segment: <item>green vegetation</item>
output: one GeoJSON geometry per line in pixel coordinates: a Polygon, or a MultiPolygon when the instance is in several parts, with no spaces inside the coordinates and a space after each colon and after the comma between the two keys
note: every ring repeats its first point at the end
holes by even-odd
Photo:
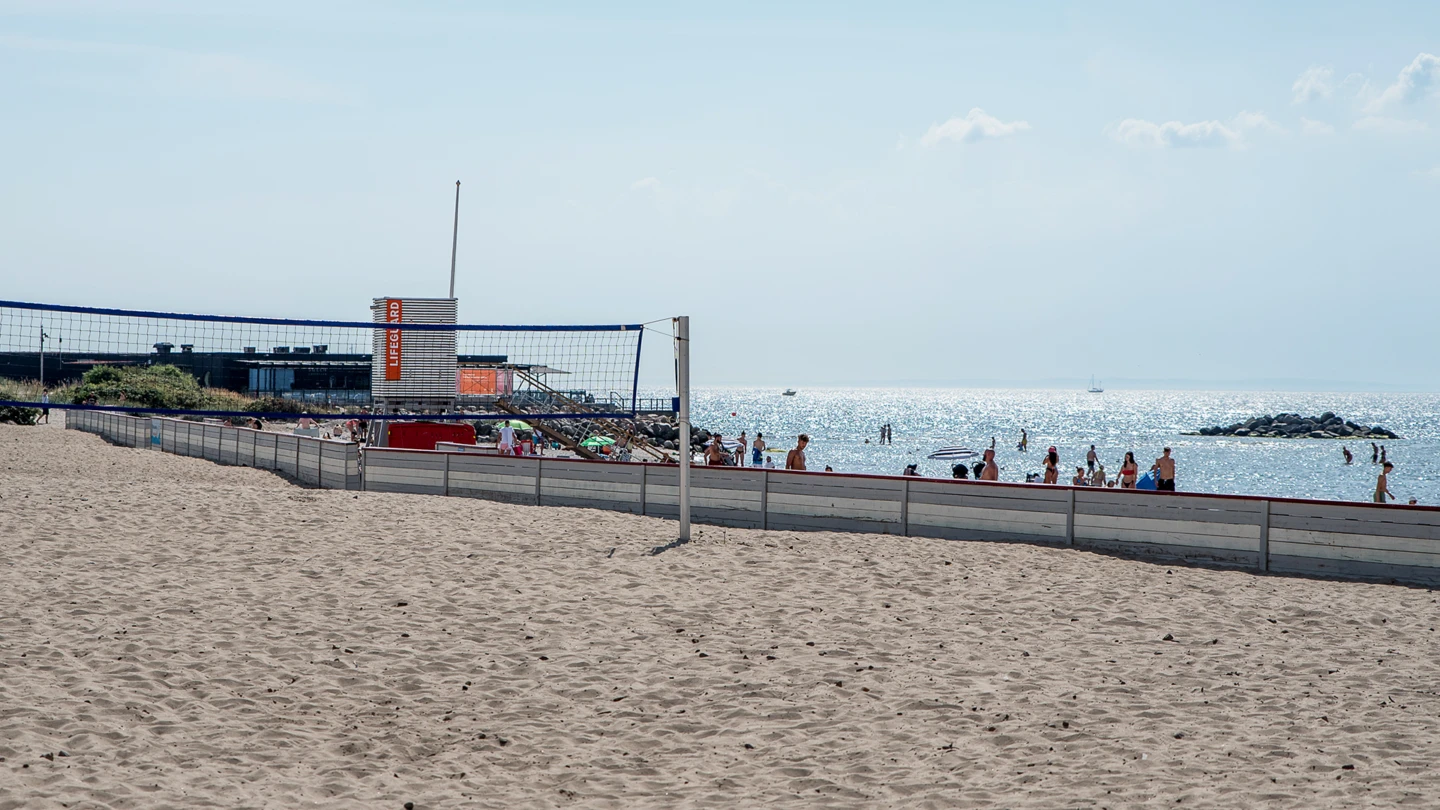
{"type": "MultiPolygon", "coordinates": [[[[17,401],[37,401],[41,393],[38,384],[22,383],[14,380],[0,379],[0,400],[17,401]]],[[[0,410],[0,423],[11,423],[19,425],[35,425],[40,415],[39,409],[9,406],[2,406],[0,410]]]]}
{"type": "Polygon", "coordinates": [[[97,403],[153,408],[221,410],[236,411],[244,410],[251,400],[239,394],[221,389],[203,389],[192,375],[172,365],[118,367],[102,366],[87,371],[79,385],[66,389],[64,393],[71,403],[84,404],[93,397],[97,403]]]}

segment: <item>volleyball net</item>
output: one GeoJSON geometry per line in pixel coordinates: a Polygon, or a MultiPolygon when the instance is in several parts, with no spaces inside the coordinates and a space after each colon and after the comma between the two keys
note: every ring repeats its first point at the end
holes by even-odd
{"type": "Polygon", "coordinates": [[[0,407],[59,408],[210,417],[404,419],[524,419],[622,418],[635,416],[643,325],[502,325],[456,324],[454,299],[374,299],[371,321],[331,321],[170,313],[0,301],[0,407]]]}

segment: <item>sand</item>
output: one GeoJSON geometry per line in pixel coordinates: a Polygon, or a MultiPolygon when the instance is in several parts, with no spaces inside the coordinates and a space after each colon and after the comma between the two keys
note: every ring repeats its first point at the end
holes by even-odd
{"type": "Polygon", "coordinates": [[[0,429],[0,808],[99,807],[655,807],[797,805],[820,807],[1433,806],[1440,781],[1437,596],[1428,590],[1174,567],[1055,548],[837,534],[701,529],[694,543],[652,557],[651,549],[674,538],[674,523],[597,511],[513,506],[464,499],[304,490],[271,473],[109,445],[94,436],[52,427],[0,429]]]}

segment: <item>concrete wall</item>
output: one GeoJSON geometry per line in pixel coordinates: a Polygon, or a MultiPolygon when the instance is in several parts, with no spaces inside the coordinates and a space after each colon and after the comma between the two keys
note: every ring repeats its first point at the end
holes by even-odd
{"type": "MultiPolygon", "coordinates": [[[[1157,558],[1252,567],[1259,570],[1440,585],[1440,509],[1236,496],[1178,494],[933,479],[793,472],[698,466],[692,470],[692,516],[697,523],[755,528],[865,532],[951,539],[1035,542],[1157,558]]],[[[678,514],[676,466],[369,448],[364,451],[366,489],[482,498],[516,503],[592,507],[674,519],[678,514]]]]}
{"type": "Polygon", "coordinates": [[[222,464],[253,467],[280,472],[306,484],[320,488],[357,490],[361,488],[360,454],[358,446],[349,443],[214,424],[162,418],[137,417],[114,413],[89,411],[66,411],[66,427],[98,434],[112,443],[135,448],[152,447],[161,451],[207,459],[222,464]]]}

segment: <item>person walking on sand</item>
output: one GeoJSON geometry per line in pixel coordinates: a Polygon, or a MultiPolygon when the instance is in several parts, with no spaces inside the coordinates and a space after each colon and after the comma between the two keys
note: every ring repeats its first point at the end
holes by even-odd
{"type": "Polygon", "coordinates": [[[498,450],[501,455],[512,455],[515,441],[515,431],[508,421],[502,425],[499,433],[498,450]]]}
{"type": "Polygon", "coordinates": [[[1135,489],[1138,477],[1138,464],[1134,457],[1133,452],[1127,451],[1120,469],[1119,479],[1120,483],[1119,486],[1123,489],[1135,489]]]}
{"type": "Polygon", "coordinates": [[[785,470],[806,471],[806,462],[805,449],[809,442],[809,436],[801,433],[798,437],[796,447],[788,452],[785,464],[785,470]]]}
{"type": "Polygon", "coordinates": [[[1162,456],[1156,460],[1151,469],[1157,472],[1157,491],[1167,491],[1172,492],[1176,491],[1175,482],[1175,463],[1171,455],[1171,448],[1165,446],[1162,456]]]}
{"type": "Polygon", "coordinates": [[[49,396],[48,389],[43,389],[41,397],[42,408],[41,409],[41,421],[46,424],[48,424],[49,411],[50,410],[48,406],[50,401],[49,396]]]}
{"type": "Polygon", "coordinates": [[[1353,461],[1353,455],[1346,446],[1342,446],[1342,451],[1345,461],[1343,462],[1347,465],[1351,465],[1353,461]]]}
{"type": "Polygon", "coordinates": [[[749,444],[747,438],[746,431],[742,430],[738,438],[738,446],[735,455],[736,466],[741,467],[745,466],[749,444]]]}
{"type": "Polygon", "coordinates": [[[766,444],[763,438],[763,432],[758,432],[752,446],[752,466],[761,466],[764,458],[763,454],[766,448],[766,444]]]}
{"type": "Polygon", "coordinates": [[[1388,488],[1388,474],[1394,469],[1394,465],[1387,461],[1382,464],[1382,470],[1377,479],[1376,489],[1374,495],[1374,503],[1383,504],[1387,503],[1387,495],[1390,500],[1394,500],[1395,497],[1388,488]]]}
{"type": "Polygon", "coordinates": [[[1094,444],[1091,444],[1086,457],[1088,471],[1093,473],[1096,467],[1098,460],[1098,455],[1094,444]]]}
{"type": "Polygon", "coordinates": [[[999,473],[999,467],[995,460],[995,449],[987,449],[984,453],[984,466],[977,478],[984,481],[998,481],[999,473]]]}
{"type": "Polygon", "coordinates": [[[1059,460],[1058,453],[1055,446],[1050,446],[1044,460],[1044,474],[1042,483],[1047,484],[1058,484],[1058,470],[1059,460]]]}

